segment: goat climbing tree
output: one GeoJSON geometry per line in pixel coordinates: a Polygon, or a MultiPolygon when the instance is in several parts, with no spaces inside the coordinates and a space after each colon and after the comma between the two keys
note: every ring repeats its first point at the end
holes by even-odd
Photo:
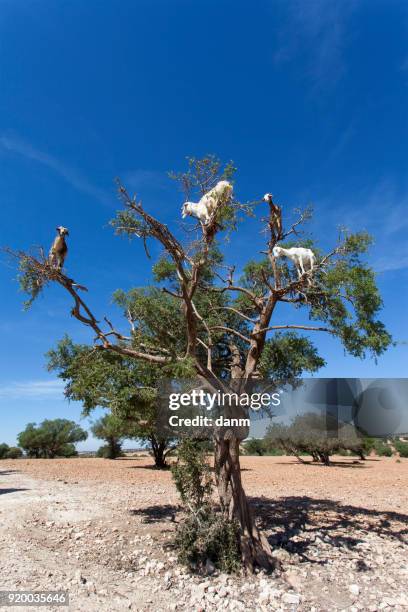
{"type": "MultiPolygon", "coordinates": [[[[211,222],[206,225],[185,223],[185,238],[176,237],[182,233],[178,221],[173,232],[119,183],[119,193],[123,206],[112,223],[118,233],[140,239],[149,258],[149,241],[154,240],[162,246],[163,254],[153,266],[155,286],[117,293],[116,298],[130,326],[128,335],[118,330],[107,317],[100,323],[83,297],[85,288],[51,265],[42,253],[21,252],[13,253],[19,259],[22,285],[32,301],[49,282],[60,284],[71,295],[73,302],[71,314],[95,333],[95,350],[110,351],[139,362],[167,377],[197,377],[213,388],[244,393],[255,379],[265,378],[283,382],[292,381],[304,371],[314,372],[325,363],[308,336],[318,333],[327,333],[340,340],[346,351],[355,356],[379,355],[389,346],[391,339],[383,324],[376,318],[382,304],[373,272],[360,257],[370,245],[370,237],[365,233],[340,232],[338,243],[326,254],[320,252],[317,245],[304,239],[301,228],[311,215],[310,211],[298,212],[292,221],[277,234],[274,227],[275,210],[272,200],[253,202],[244,206],[235,200],[225,203],[211,222]],[[242,242],[246,242],[245,220],[238,219],[242,212],[251,212],[256,216],[259,210],[263,245],[245,267],[237,281],[234,265],[224,263],[223,252],[227,261],[229,246],[218,247],[225,232],[242,232],[242,242]],[[317,258],[312,280],[307,273],[299,277],[288,261],[274,260],[273,249],[279,240],[279,246],[307,246],[313,248],[317,258]],[[305,324],[293,323],[290,318],[295,309],[305,312],[305,324]],[[278,304],[280,321],[286,309],[288,320],[286,324],[274,324],[273,320],[278,304]]],[[[215,432],[215,476],[222,512],[240,524],[240,548],[244,567],[252,569],[257,565],[268,568],[274,564],[267,539],[258,529],[242,485],[239,452],[240,443],[248,432],[225,427],[215,432]]],[[[187,172],[173,176],[180,181],[188,196],[192,190],[204,195],[220,179],[232,180],[234,169],[230,163],[223,168],[216,158],[209,156],[200,160],[190,159],[187,172]]]]}

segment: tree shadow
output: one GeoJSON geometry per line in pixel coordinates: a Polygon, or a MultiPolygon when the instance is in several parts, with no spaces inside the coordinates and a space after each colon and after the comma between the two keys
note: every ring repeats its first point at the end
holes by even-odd
{"type": "Polygon", "coordinates": [[[369,465],[365,465],[365,463],[356,460],[351,462],[334,461],[330,461],[329,466],[321,463],[317,463],[309,462],[305,465],[314,465],[317,467],[333,467],[357,469],[369,469],[373,467],[369,465]]]}
{"type": "Polygon", "coordinates": [[[164,472],[168,472],[172,466],[169,464],[164,467],[159,468],[157,467],[153,464],[148,464],[150,465],[141,465],[127,466],[127,469],[138,469],[153,470],[157,472],[163,471],[164,472]]]}
{"type": "Polygon", "coordinates": [[[31,489],[25,488],[6,488],[4,489],[0,489],[0,495],[22,491],[26,491],[31,489]]]}
{"type": "Polygon", "coordinates": [[[133,509],[129,511],[131,515],[136,516],[142,516],[143,518],[142,522],[147,523],[153,523],[169,521],[172,522],[176,522],[176,515],[178,511],[182,510],[181,506],[169,504],[163,504],[161,505],[153,505],[148,507],[137,509],[133,509]]]}
{"type": "MultiPolygon", "coordinates": [[[[263,497],[250,497],[250,503],[255,507],[260,527],[266,531],[269,541],[273,548],[281,547],[289,552],[298,554],[302,560],[314,563],[325,564],[328,560],[320,559],[312,559],[307,555],[314,552],[316,540],[321,540],[331,547],[345,549],[349,552],[356,548],[360,544],[365,544],[368,540],[367,535],[372,533],[407,544],[408,524],[408,515],[397,512],[374,510],[352,505],[344,505],[335,501],[326,499],[316,499],[306,496],[293,497],[274,500],[263,497]]],[[[364,564],[360,564],[360,571],[364,571],[364,564]]]]}
{"type": "Polygon", "coordinates": [[[114,460],[118,462],[129,461],[139,461],[149,458],[145,456],[141,456],[139,457],[118,457],[114,460]]]}
{"type": "Polygon", "coordinates": [[[332,461],[327,465],[323,463],[307,460],[303,462],[295,461],[290,463],[286,462],[277,462],[273,465],[286,465],[284,466],[292,465],[296,465],[305,467],[312,466],[318,468],[328,468],[332,467],[349,468],[354,469],[359,468],[368,469],[372,467],[372,466],[364,464],[366,460],[362,461],[357,460],[348,462],[338,461],[332,461]]]}
{"type": "Polygon", "coordinates": [[[0,476],[4,476],[9,475],[15,473],[20,473],[20,470],[8,469],[4,469],[6,470],[0,470],[0,476]]]}

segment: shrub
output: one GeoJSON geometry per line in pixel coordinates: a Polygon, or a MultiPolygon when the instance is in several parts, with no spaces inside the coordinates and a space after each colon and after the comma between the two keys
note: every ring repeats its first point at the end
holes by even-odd
{"type": "Polygon", "coordinates": [[[394,446],[397,452],[399,453],[400,457],[407,458],[408,458],[408,443],[400,440],[396,440],[394,443],[394,446]]]}
{"type": "Polygon", "coordinates": [[[265,454],[267,449],[263,440],[261,439],[252,438],[246,441],[244,445],[245,454],[250,455],[257,455],[261,456],[265,454]]]}
{"type": "Polygon", "coordinates": [[[210,469],[205,457],[205,448],[198,440],[184,439],[178,448],[178,462],[171,468],[175,485],[186,508],[186,517],[178,526],[174,542],[178,552],[179,561],[194,570],[204,571],[209,562],[222,571],[229,572],[234,572],[241,566],[241,560],[239,546],[239,524],[213,508],[211,499],[212,489],[212,481],[210,469]]]}
{"type": "Polygon", "coordinates": [[[197,515],[190,513],[177,529],[175,540],[179,561],[193,569],[204,570],[208,560],[222,571],[229,573],[236,572],[240,568],[239,539],[239,524],[230,520],[220,513],[214,513],[210,507],[206,508],[203,507],[201,512],[197,515]]]}
{"type": "Polygon", "coordinates": [[[23,454],[21,449],[17,447],[10,447],[5,456],[5,458],[10,459],[15,459],[20,458],[23,454]]]}
{"type": "Polygon", "coordinates": [[[8,452],[10,447],[5,443],[1,443],[0,446],[0,459],[6,458],[6,456],[8,452]]]}
{"type": "Polygon", "coordinates": [[[376,440],[375,446],[374,446],[376,454],[379,456],[391,457],[393,453],[391,447],[386,443],[381,440],[376,440]]]}
{"type": "Polygon", "coordinates": [[[119,444],[116,445],[108,444],[102,446],[98,449],[96,453],[96,457],[100,458],[111,459],[115,459],[124,455],[121,450],[121,445],[119,444]]]}
{"type": "Polygon", "coordinates": [[[186,505],[194,512],[199,511],[206,504],[210,497],[212,489],[212,480],[209,466],[206,460],[205,452],[200,441],[186,438],[182,442],[178,448],[178,462],[171,467],[173,479],[182,501],[186,505]]]}

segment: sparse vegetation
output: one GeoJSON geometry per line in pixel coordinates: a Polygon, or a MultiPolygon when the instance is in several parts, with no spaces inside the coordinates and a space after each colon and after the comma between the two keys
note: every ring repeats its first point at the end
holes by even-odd
{"type": "Polygon", "coordinates": [[[404,458],[408,458],[408,443],[400,440],[395,440],[394,442],[394,446],[400,457],[404,458]]]}
{"type": "Polygon", "coordinates": [[[23,453],[21,449],[17,447],[10,447],[5,456],[6,459],[17,459],[21,457],[22,457],[23,453]]]}
{"type": "Polygon", "coordinates": [[[265,454],[267,450],[263,439],[251,438],[244,443],[245,454],[252,455],[256,455],[261,456],[265,454]]]}
{"type": "Polygon", "coordinates": [[[225,572],[234,572],[240,567],[239,535],[239,525],[234,519],[230,519],[215,509],[211,499],[211,495],[213,486],[210,469],[206,459],[205,448],[199,441],[186,439],[178,446],[178,459],[176,464],[172,466],[172,473],[175,484],[186,509],[186,516],[177,529],[175,542],[180,562],[199,572],[211,572],[210,568],[214,566],[225,572]]]}
{"type": "Polygon", "coordinates": [[[6,456],[10,448],[6,443],[1,443],[0,446],[0,459],[6,458],[6,456]]]}

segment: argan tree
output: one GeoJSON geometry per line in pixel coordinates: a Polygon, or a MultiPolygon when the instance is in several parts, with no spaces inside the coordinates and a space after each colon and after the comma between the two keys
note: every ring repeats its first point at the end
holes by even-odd
{"type": "MultiPolygon", "coordinates": [[[[157,409],[154,385],[160,372],[156,366],[151,367],[148,363],[130,358],[114,352],[97,350],[92,346],[76,344],[68,337],[64,336],[53,349],[47,353],[47,363],[49,371],[56,371],[65,384],[64,394],[70,400],[81,401],[83,405],[82,416],[89,416],[95,408],[100,407],[108,409],[114,417],[112,424],[122,433],[118,437],[124,437],[143,441],[149,449],[153,457],[156,468],[161,469],[167,467],[166,460],[169,453],[175,446],[175,439],[157,431],[156,424],[157,409]]],[[[119,292],[113,297],[122,305],[122,293],[119,292]]]]}
{"type": "Polygon", "coordinates": [[[66,419],[46,419],[37,426],[35,423],[30,423],[26,426],[25,430],[19,433],[17,437],[19,445],[29,457],[40,458],[71,457],[77,454],[75,447],[76,443],[87,439],[88,433],[74,422],[66,419]]]}
{"type": "MultiPolygon", "coordinates": [[[[317,245],[306,241],[300,233],[311,212],[297,212],[292,222],[277,231],[275,204],[258,200],[244,206],[235,200],[223,202],[212,221],[204,226],[189,219],[183,233],[177,220],[173,232],[119,183],[119,193],[123,206],[113,223],[117,233],[140,240],[149,256],[149,240],[155,241],[163,248],[163,254],[153,268],[156,285],[122,295],[122,307],[130,329],[127,334],[118,329],[106,317],[101,324],[86,302],[81,286],[61,271],[53,268],[43,253],[19,252],[22,286],[33,300],[49,282],[57,283],[71,295],[73,303],[71,314],[95,333],[95,351],[109,351],[158,369],[162,376],[173,378],[194,376],[209,388],[226,392],[245,393],[256,379],[264,378],[280,381],[292,381],[304,371],[315,371],[324,363],[307,335],[325,333],[337,338],[351,356],[364,357],[367,353],[378,357],[389,345],[392,339],[376,316],[382,304],[376,285],[374,273],[361,258],[369,246],[371,238],[365,233],[341,233],[337,244],[327,253],[320,252],[317,245]],[[216,244],[225,235],[237,231],[241,234],[243,243],[247,243],[245,224],[238,218],[248,211],[256,214],[259,209],[263,240],[263,250],[246,264],[240,279],[236,278],[234,265],[224,263],[216,244]],[[297,246],[311,246],[317,257],[314,273],[299,277],[291,263],[284,259],[275,260],[273,249],[276,244],[288,247],[294,239],[297,246]],[[308,323],[296,324],[290,319],[294,310],[304,312],[308,323]],[[274,317],[279,305],[279,320],[286,316],[287,324],[274,324],[274,317]]],[[[240,525],[240,549],[244,566],[249,569],[257,565],[271,568],[273,558],[266,538],[257,528],[242,484],[239,453],[240,443],[248,434],[248,430],[224,427],[214,431],[215,475],[222,512],[240,525]]],[[[224,168],[212,155],[200,160],[190,159],[187,172],[175,176],[183,187],[187,199],[204,194],[220,179],[233,180],[234,169],[230,163],[224,168]]],[[[228,259],[228,245],[223,249],[228,259]]]]}
{"type": "Polygon", "coordinates": [[[126,432],[123,423],[119,418],[112,414],[106,414],[95,422],[93,424],[91,428],[92,434],[97,438],[105,441],[106,445],[100,448],[98,452],[102,450],[101,456],[102,456],[108,459],[116,459],[122,455],[122,445],[126,432]]]}
{"type": "Polygon", "coordinates": [[[349,451],[356,454],[364,460],[364,439],[358,435],[358,431],[349,423],[343,423],[334,417],[326,414],[309,412],[304,414],[297,415],[290,424],[274,423],[268,427],[263,441],[266,448],[280,448],[290,455],[296,456],[299,461],[303,463],[302,455],[307,454],[312,456],[314,461],[329,465],[331,455],[344,451],[349,451]]]}

